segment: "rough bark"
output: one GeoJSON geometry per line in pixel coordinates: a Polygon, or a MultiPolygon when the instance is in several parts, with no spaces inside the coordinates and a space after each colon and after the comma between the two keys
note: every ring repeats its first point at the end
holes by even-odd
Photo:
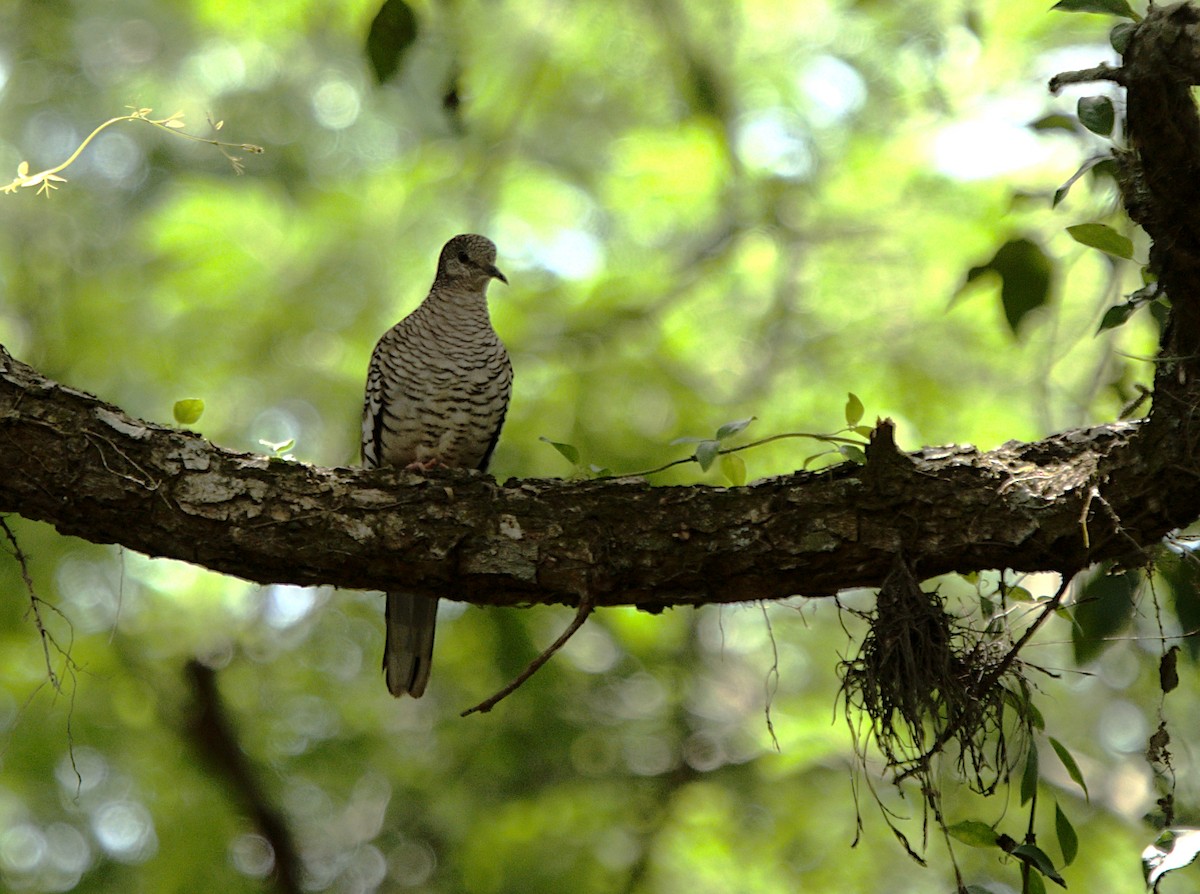
{"type": "Polygon", "coordinates": [[[1130,148],[1121,152],[1123,194],[1131,213],[1155,241],[1151,262],[1174,305],[1156,378],[1154,410],[1148,420],[1069,431],[1032,444],[1011,443],[987,453],[963,445],[901,453],[886,423],[877,430],[866,463],[770,479],[745,488],[653,487],[643,480],[594,481],[514,480],[501,485],[478,473],[448,472],[422,476],[402,472],[320,468],[223,450],[195,435],[136,420],[91,395],[56,384],[4,353],[0,356],[0,509],[51,523],[62,532],[259,581],[406,590],[482,604],[550,603],[636,604],[654,611],[672,605],[820,595],[883,582],[898,554],[921,576],[995,568],[1073,572],[1102,559],[1138,564],[1164,535],[1200,516],[1200,405],[1196,358],[1200,343],[1200,129],[1189,87],[1199,79],[1196,10],[1183,5],[1155,8],[1132,36],[1123,67],[1076,74],[1060,80],[1112,79],[1128,88],[1130,148]]]}
{"type": "Polygon", "coordinates": [[[923,575],[990,568],[1073,571],[1101,558],[1131,557],[1194,515],[1200,488],[1194,457],[1170,451],[1171,441],[1144,437],[1145,424],[1123,423],[1070,432],[1032,444],[1011,444],[987,453],[968,447],[927,448],[911,455],[897,451],[888,424],[877,430],[866,463],[770,479],[745,488],[652,487],[642,479],[584,482],[515,479],[502,485],[474,472],[414,473],[322,468],[221,449],[193,434],[134,419],[94,397],[52,382],[5,354],[0,379],[0,509],[51,523],[64,533],[186,561],[255,581],[386,589],[395,586],[483,604],[574,602],[586,594],[598,605],[637,604],[652,610],[672,605],[831,594],[843,588],[879,584],[900,553],[923,575]],[[1165,502],[1159,497],[1182,463],[1189,463],[1192,498],[1165,502]]]}

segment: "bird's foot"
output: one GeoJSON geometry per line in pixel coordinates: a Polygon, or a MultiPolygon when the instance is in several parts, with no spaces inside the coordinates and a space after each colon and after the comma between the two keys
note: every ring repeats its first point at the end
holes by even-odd
{"type": "Polygon", "coordinates": [[[446,469],[451,468],[438,458],[432,458],[424,461],[414,461],[405,466],[405,471],[429,472],[435,469],[446,469]]]}

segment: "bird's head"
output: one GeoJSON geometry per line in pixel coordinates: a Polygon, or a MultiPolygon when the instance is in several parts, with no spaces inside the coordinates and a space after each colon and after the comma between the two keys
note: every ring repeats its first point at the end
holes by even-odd
{"type": "Polygon", "coordinates": [[[440,255],[437,272],[437,279],[442,282],[458,284],[468,287],[472,291],[483,290],[491,278],[499,279],[507,284],[507,279],[495,265],[497,250],[492,240],[480,235],[467,234],[455,236],[447,242],[440,255]]]}

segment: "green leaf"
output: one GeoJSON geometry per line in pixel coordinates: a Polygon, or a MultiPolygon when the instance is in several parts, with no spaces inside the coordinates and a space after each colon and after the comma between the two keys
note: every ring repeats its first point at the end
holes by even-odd
{"type": "Polygon", "coordinates": [[[726,423],[718,429],[715,436],[716,440],[721,441],[733,436],[745,430],[757,417],[752,416],[744,419],[726,423]]]}
{"type": "Polygon", "coordinates": [[[1036,795],[1039,776],[1038,763],[1038,752],[1035,744],[1031,742],[1025,766],[1020,785],[1020,801],[1022,805],[1029,802],[1036,795]]]}
{"type": "Polygon", "coordinates": [[[702,470],[707,471],[715,460],[721,448],[720,442],[716,440],[705,440],[698,443],[694,455],[700,465],[702,470]]]}
{"type": "Polygon", "coordinates": [[[1082,665],[1094,660],[1110,645],[1114,636],[1123,630],[1132,622],[1134,614],[1134,596],[1141,579],[1139,571],[1129,571],[1114,575],[1107,573],[1108,565],[1088,574],[1081,588],[1073,610],[1072,639],[1075,663],[1082,665]]]}
{"type": "Polygon", "coordinates": [[[1110,98],[1106,96],[1088,96],[1079,99],[1077,105],[1077,114],[1081,123],[1090,131],[1098,135],[1106,137],[1111,135],[1115,121],[1115,114],[1113,104],[1110,98]]]}
{"type": "Polygon", "coordinates": [[[736,454],[726,454],[721,456],[721,471],[725,478],[735,487],[743,486],[746,481],[746,469],[744,460],[736,454]]]}
{"type": "MultiPolygon", "coordinates": [[[[1165,584],[1168,595],[1168,604],[1183,631],[1200,629],[1200,571],[1191,554],[1180,555],[1170,552],[1155,563],[1156,582],[1160,585],[1165,584]]],[[[1200,656],[1200,644],[1197,637],[1188,636],[1182,642],[1183,648],[1194,661],[1200,656]]]]}
{"type": "Polygon", "coordinates": [[[1020,844],[1012,850],[1011,854],[1036,869],[1048,878],[1065,888],[1066,884],[1047,854],[1035,845],[1027,844],[1020,844]]]}
{"type": "Polygon", "coordinates": [[[576,466],[580,464],[580,455],[578,449],[572,445],[564,443],[555,442],[544,436],[540,436],[539,440],[548,444],[558,451],[567,461],[576,466]]]}
{"type": "Polygon", "coordinates": [[[1024,237],[1007,241],[987,263],[970,269],[959,293],[968,285],[985,274],[994,273],[1001,278],[1001,299],[1007,321],[1013,334],[1018,334],[1018,328],[1026,315],[1049,302],[1053,267],[1052,262],[1035,242],[1024,237]]]}
{"type": "Polygon", "coordinates": [[[1028,127],[1033,130],[1041,132],[1056,130],[1060,130],[1074,136],[1078,131],[1076,119],[1066,114],[1058,113],[1046,115],[1031,122],[1028,127]]]}
{"type": "Polygon", "coordinates": [[[1060,741],[1053,737],[1049,737],[1050,743],[1071,779],[1078,785],[1085,794],[1085,798],[1090,802],[1090,795],[1082,773],[1077,763],[1069,751],[1060,741]]]}
{"type": "Polygon", "coordinates": [[[1060,0],[1050,9],[1067,12],[1082,12],[1120,16],[1140,22],[1141,18],[1130,6],[1127,0],[1060,0]]]}
{"type": "Polygon", "coordinates": [[[1110,329],[1117,328],[1125,323],[1137,310],[1136,306],[1129,302],[1125,302],[1111,307],[1106,311],[1098,328],[1097,333],[1110,329]]]}
{"type": "MultiPolygon", "coordinates": [[[[803,460],[802,468],[806,469],[814,462],[821,457],[830,455],[836,451],[829,450],[831,451],[823,451],[810,455],[803,460]]],[[[841,453],[840,449],[838,452],[841,453]]]]}
{"type": "Polygon", "coordinates": [[[201,417],[205,408],[203,399],[193,398],[176,401],[173,407],[173,413],[175,421],[182,425],[190,425],[196,423],[201,417]]]}
{"type": "Polygon", "coordinates": [[[1040,873],[1033,872],[1028,875],[1028,879],[1024,894],[1045,894],[1046,890],[1045,884],[1040,873]]]}
{"type": "Polygon", "coordinates": [[[378,83],[384,83],[396,73],[406,52],[415,42],[418,32],[417,18],[408,3],[403,0],[385,0],[371,24],[366,41],[367,54],[378,83]]]}
{"type": "Polygon", "coordinates": [[[849,427],[855,427],[861,420],[864,413],[864,407],[860,399],[853,393],[848,393],[848,399],[844,410],[846,422],[849,427]]]}
{"type": "Polygon", "coordinates": [[[277,442],[273,442],[263,439],[259,439],[259,444],[267,448],[273,453],[281,456],[292,449],[295,445],[295,439],[292,438],[285,441],[277,442]]]}
{"type": "Polygon", "coordinates": [[[1098,223],[1088,223],[1072,226],[1066,228],[1068,233],[1079,243],[1089,247],[1095,248],[1107,254],[1124,259],[1133,259],[1133,245],[1130,239],[1118,233],[1107,225],[1098,223]]]}
{"type": "Polygon", "coordinates": [[[852,427],[852,431],[856,434],[868,439],[874,434],[874,429],[872,426],[862,425],[856,425],[852,427]]]}
{"type": "Polygon", "coordinates": [[[1112,28],[1109,35],[1109,41],[1111,46],[1118,54],[1123,56],[1128,45],[1130,39],[1137,26],[1133,23],[1120,23],[1112,28]]]}
{"type": "Polygon", "coordinates": [[[1113,167],[1113,159],[1111,155],[1099,155],[1091,158],[1084,162],[1076,172],[1063,184],[1056,190],[1052,203],[1052,207],[1057,207],[1072,187],[1082,176],[1090,171],[1095,171],[1097,175],[1102,174],[1111,174],[1113,167]]]}
{"type": "Polygon", "coordinates": [[[866,465],[867,459],[865,452],[859,446],[847,444],[838,446],[838,452],[848,460],[859,465],[866,465]]]}
{"type": "Polygon", "coordinates": [[[1045,731],[1045,722],[1044,717],[1039,709],[1031,699],[1026,701],[1026,708],[1030,722],[1035,730],[1045,731]]]}
{"type": "Polygon", "coordinates": [[[1056,800],[1055,809],[1055,826],[1060,850],[1063,856],[1064,866],[1069,865],[1073,862],[1078,852],[1078,835],[1056,800]]]}
{"type": "Polygon", "coordinates": [[[984,822],[977,820],[964,820],[949,826],[946,831],[954,838],[972,847],[991,847],[996,846],[997,834],[991,826],[984,822]]]}

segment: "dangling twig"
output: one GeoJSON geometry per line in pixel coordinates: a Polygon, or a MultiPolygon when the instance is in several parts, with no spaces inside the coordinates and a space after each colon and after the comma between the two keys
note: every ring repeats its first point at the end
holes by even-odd
{"type": "Polygon", "coordinates": [[[584,596],[580,601],[575,617],[561,635],[529,664],[514,680],[495,694],[484,701],[461,712],[460,716],[465,717],[473,713],[487,713],[498,703],[518,688],[544,665],[554,653],[561,649],[583,624],[594,608],[592,601],[584,596]]]}

